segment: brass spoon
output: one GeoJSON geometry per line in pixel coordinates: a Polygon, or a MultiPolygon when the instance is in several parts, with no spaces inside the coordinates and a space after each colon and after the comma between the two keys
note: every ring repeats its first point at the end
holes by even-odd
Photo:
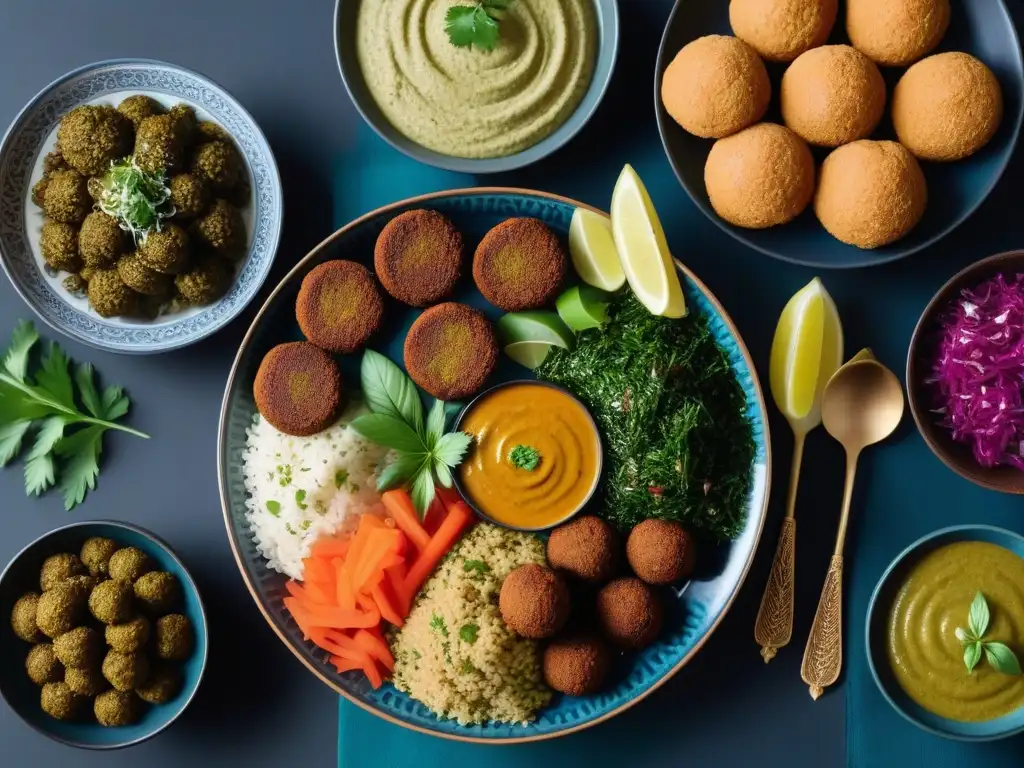
{"type": "Polygon", "coordinates": [[[863,449],[890,436],[898,426],[904,410],[904,396],[898,378],[888,369],[874,359],[861,359],[846,364],[831,378],[823,393],[822,414],[825,430],[844,447],[847,456],[845,485],[842,509],[835,547],[805,651],[801,671],[802,680],[809,685],[812,698],[816,700],[825,688],[837,682],[842,666],[842,586],[843,550],[847,531],[858,458],[863,449]]]}

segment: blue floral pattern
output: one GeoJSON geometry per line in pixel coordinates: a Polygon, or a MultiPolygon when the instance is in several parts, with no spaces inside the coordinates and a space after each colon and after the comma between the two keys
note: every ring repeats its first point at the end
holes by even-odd
{"type": "Polygon", "coordinates": [[[278,246],[283,220],[283,196],[280,178],[270,146],[251,116],[226,91],[204,77],[173,65],[148,60],[116,60],[82,67],[47,86],[16,118],[0,146],[0,254],[3,266],[18,293],[48,325],[84,343],[115,352],[142,354],[161,352],[179,348],[210,335],[233,319],[254,297],[267,276],[278,246]],[[63,293],[52,288],[43,274],[29,244],[24,208],[30,192],[32,170],[45,143],[66,112],[105,95],[125,91],[164,95],[200,107],[231,134],[248,166],[253,192],[253,217],[255,225],[249,249],[230,292],[218,302],[195,312],[164,316],[151,323],[103,319],[90,310],[86,312],[72,305],[63,293]]]}

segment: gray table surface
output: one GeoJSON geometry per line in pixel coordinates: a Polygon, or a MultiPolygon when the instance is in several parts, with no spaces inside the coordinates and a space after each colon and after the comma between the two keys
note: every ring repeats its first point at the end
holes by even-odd
{"type": "MultiPolygon", "coordinates": [[[[147,443],[109,436],[99,488],[79,510],[65,514],[56,495],[26,500],[18,467],[0,473],[0,566],[33,538],[68,521],[101,518],[124,519],[150,528],[170,542],[196,576],[211,615],[211,654],[207,677],[196,700],[177,724],[148,743],[109,755],[74,751],[35,733],[0,702],[0,765],[4,768],[74,766],[279,766],[300,763],[311,768],[336,766],[337,700],[280,643],[255,608],[237,572],[224,531],[216,481],[215,434],[223,388],[232,359],[255,307],[214,338],[181,352],[150,358],[121,358],[60,339],[73,359],[92,361],[108,381],[123,384],[134,397],[131,424],[155,436],[147,443]]],[[[176,62],[209,75],[233,93],[261,125],[277,155],[288,201],[283,244],[264,294],[296,260],[332,230],[332,171],[353,154],[359,119],[338,78],[332,46],[333,0],[178,0],[173,4],[140,0],[3,0],[0,22],[0,123],[5,125],[42,86],[72,68],[105,58],[139,56],[176,62]]],[[[799,681],[799,651],[789,653],[762,669],[749,635],[773,546],[763,545],[746,589],[695,666],[626,717],[644,720],[644,708],[700,699],[700,717],[679,721],[671,751],[645,744],[638,765],[839,767],[844,763],[844,699],[841,689],[813,705],[799,681]]],[[[642,86],[642,119],[653,123],[648,86],[656,45],[671,5],[667,0],[624,0],[625,33],[620,68],[632,69],[642,86]]],[[[0,279],[0,335],[5,338],[18,318],[33,317],[6,281],[0,279]]],[[[553,172],[535,169],[496,182],[562,191],[553,172]]],[[[804,636],[816,599],[816,585],[808,582],[799,595],[797,636],[804,636]]],[[[800,567],[823,573],[828,557],[809,548],[801,553],[800,567]]],[[[828,539],[828,524],[808,521],[802,537],[828,539]]],[[[770,329],[755,331],[763,343],[770,329]]],[[[556,162],[555,173],[567,170],[564,162],[556,162]]]]}

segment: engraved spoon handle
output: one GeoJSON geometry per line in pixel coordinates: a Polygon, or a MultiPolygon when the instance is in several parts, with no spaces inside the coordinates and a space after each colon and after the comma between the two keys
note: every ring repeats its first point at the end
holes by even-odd
{"type": "Polygon", "coordinates": [[[795,562],[795,538],[796,532],[795,505],[804,445],[806,434],[794,433],[794,450],[787,499],[787,507],[769,577],[756,620],[754,634],[755,640],[761,647],[761,654],[766,664],[775,657],[777,650],[790,642],[792,635],[794,608],[795,562]]]}

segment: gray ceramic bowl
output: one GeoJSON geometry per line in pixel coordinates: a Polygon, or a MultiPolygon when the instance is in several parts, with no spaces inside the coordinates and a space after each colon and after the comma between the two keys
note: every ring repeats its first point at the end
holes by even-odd
{"type": "Polygon", "coordinates": [[[598,51],[594,71],[588,91],[571,117],[548,137],[526,150],[503,157],[478,159],[461,158],[443,154],[423,147],[400,133],[384,116],[367,88],[356,54],[356,19],[361,0],[336,0],[334,23],[336,57],[343,82],[357,110],[374,131],[395,148],[417,161],[440,168],[462,173],[479,174],[506,172],[532,164],[555,152],[571,140],[593,116],[604,96],[614,71],[619,41],[619,21],[617,0],[593,0],[597,18],[598,51]]]}

